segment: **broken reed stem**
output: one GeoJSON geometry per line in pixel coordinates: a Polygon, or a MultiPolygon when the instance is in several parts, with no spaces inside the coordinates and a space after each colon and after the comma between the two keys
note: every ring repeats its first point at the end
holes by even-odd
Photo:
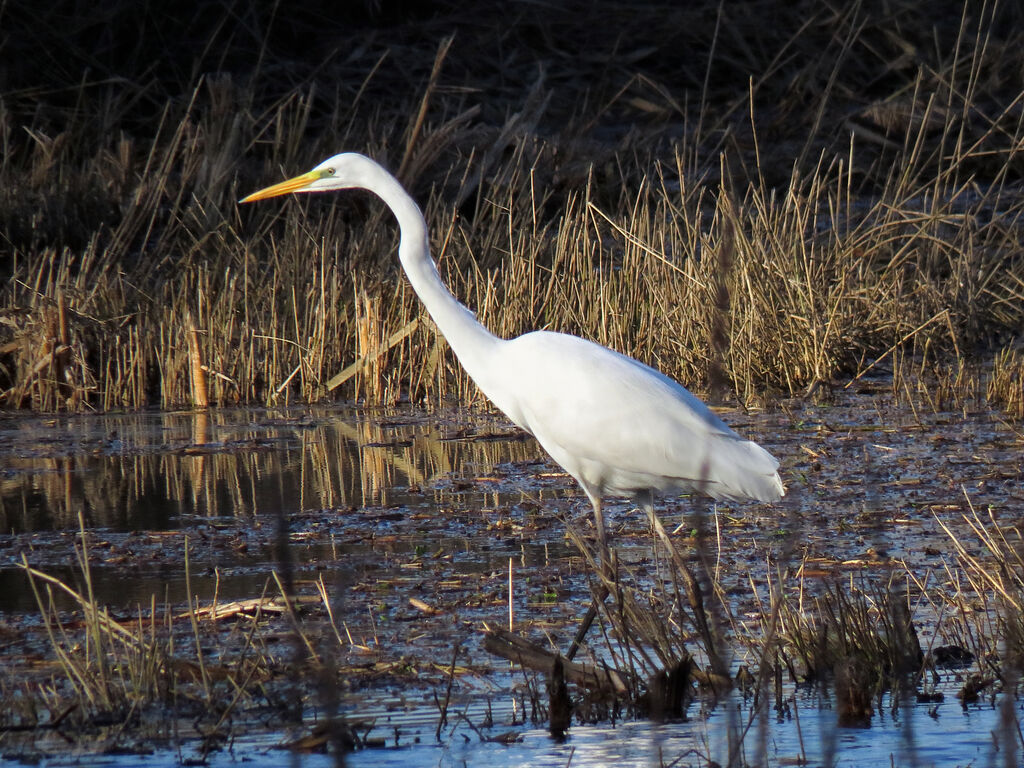
{"type": "Polygon", "coordinates": [[[719,651],[721,644],[718,640],[721,635],[709,620],[699,582],[689,564],[680,556],[657,514],[649,507],[650,513],[649,518],[653,529],[665,548],[676,572],[682,576],[685,590],[690,605],[692,618],[705,647],[712,672],[728,688],[729,673],[728,666],[719,651]]]}
{"type": "Polygon", "coordinates": [[[78,390],[69,385],[67,369],[71,359],[70,338],[68,323],[66,301],[63,290],[58,288],[56,292],[57,318],[57,344],[53,357],[54,366],[53,370],[58,392],[64,402],[73,408],[74,403],[67,403],[78,390]]]}
{"type": "Polygon", "coordinates": [[[440,714],[435,735],[436,739],[440,741],[441,730],[448,721],[447,715],[449,706],[451,699],[451,694],[455,677],[455,671],[458,655],[460,648],[460,643],[454,645],[451,663],[448,672],[448,677],[445,695],[443,703],[440,708],[440,714]]]}
{"type": "Polygon", "coordinates": [[[395,176],[407,184],[409,180],[405,177],[411,162],[415,145],[419,137],[427,112],[428,105],[431,97],[436,87],[444,60],[455,38],[454,33],[442,39],[438,47],[427,85],[426,85],[415,120],[410,130],[401,161],[395,176]]]}
{"type": "Polygon", "coordinates": [[[209,401],[206,375],[203,365],[199,335],[200,331],[195,327],[189,314],[186,319],[191,381],[192,402],[194,407],[204,409],[209,407],[209,401]]]}

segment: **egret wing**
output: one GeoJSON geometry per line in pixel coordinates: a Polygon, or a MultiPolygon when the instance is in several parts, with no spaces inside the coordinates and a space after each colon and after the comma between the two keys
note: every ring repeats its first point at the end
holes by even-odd
{"type": "Polygon", "coordinates": [[[778,462],[759,446],[740,437],[703,403],[681,385],[652,368],[593,343],[568,335],[538,332],[515,339],[507,378],[517,384],[518,405],[524,424],[568,471],[597,488],[617,494],[650,488],[661,490],[701,489],[714,497],[772,499],[782,496],[782,487],[776,472],[778,462]]]}

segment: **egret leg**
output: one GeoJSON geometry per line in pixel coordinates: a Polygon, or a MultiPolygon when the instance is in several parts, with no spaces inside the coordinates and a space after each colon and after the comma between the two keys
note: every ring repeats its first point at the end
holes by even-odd
{"type": "Polygon", "coordinates": [[[676,558],[678,557],[673,544],[668,534],[656,513],[654,507],[653,494],[649,491],[636,494],[636,499],[639,505],[645,512],[655,534],[663,543],[668,551],[671,557],[676,558]]]}
{"type": "MultiPolygon", "coordinates": [[[[598,537],[598,549],[599,567],[602,573],[610,579],[613,573],[602,512],[602,502],[601,497],[587,490],[587,494],[592,504],[598,537]]],[[[571,661],[575,656],[589,629],[596,617],[600,606],[610,593],[603,579],[598,592],[593,598],[572,642],[566,654],[566,658],[571,661]]]]}
{"type": "Polygon", "coordinates": [[[592,492],[588,489],[586,492],[593,508],[596,531],[598,536],[599,548],[599,555],[602,566],[605,564],[608,552],[607,539],[602,510],[602,501],[601,496],[592,492]]]}

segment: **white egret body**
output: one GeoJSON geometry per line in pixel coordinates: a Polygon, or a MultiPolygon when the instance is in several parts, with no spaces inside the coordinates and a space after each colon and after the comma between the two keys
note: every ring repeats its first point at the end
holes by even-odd
{"type": "Polygon", "coordinates": [[[375,162],[359,154],[347,153],[333,156],[305,174],[258,191],[241,201],[248,202],[290,193],[360,188],[376,193],[391,210],[400,226],[399,258],[411,284],[466,371],[488,398],[520,427],[533,435],[552,458],[580,483],[593,505],[598,535],[605,545],[602,498],[606,494],[634,497],[653,516],[652,494],[699,490],[717,499],[776,501],[785,493],[774,457],[758,445],[739,436],[687,389],[655,369],[590,341],[562,333],[535,331],[513,339],[502,339],[489,332],[445,287],[430,255],[426,222],[420,209],[396,179],[375,162]]]}

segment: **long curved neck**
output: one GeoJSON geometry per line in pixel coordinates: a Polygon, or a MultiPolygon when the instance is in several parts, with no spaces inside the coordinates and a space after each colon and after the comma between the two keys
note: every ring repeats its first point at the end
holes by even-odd
{"type": "Polygon", "coordinates": [[[460,303],[445,286],[430,255],[427,227],[423,214],[411,197],[389,173],[376,179],[372,190],[390,207],[400,226],[399,258],[412,287],[465,369],[481,389],[488,391],[487,373],[491,368],[488,363],[501,341],[484,327],[470,310],[460,303]]]}

